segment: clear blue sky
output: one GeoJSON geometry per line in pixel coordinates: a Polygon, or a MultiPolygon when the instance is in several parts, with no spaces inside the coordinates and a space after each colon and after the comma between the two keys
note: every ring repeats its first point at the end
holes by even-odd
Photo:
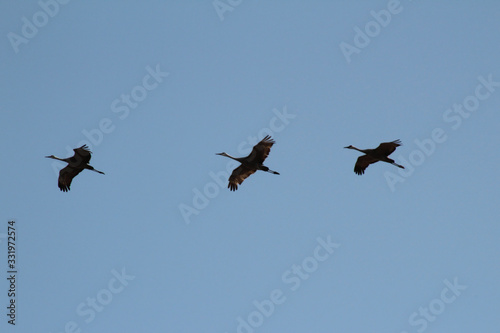
{"type": "Polygon", "coordinates": [[[290,332],[492,332],[498,329],[500,262],[499,135],[500,113],[500,4],[496,1],[258,1],[242,0],[198,1],[30,1],[0,3],[1,54],[0,131],[2,153],[0,235],[2,278],[0,285],[1,332],[211,332],[215,333],[290,332]],[[257,171],[233,193],[226,188],[229,159],[214,154],[245,155],[257,139],[269,133],[277,141],[265,163],[280,176],[257,171]],[[75,178],[68,194],[58,191],[56,174],[62,165],[43,157],[52,154],[65,158],[86,140],[93,152],[91,164],[106,175],[85,171],[75,178]],[[361,177],[352,172],[358,153],[342,148],[351,144],[366,149],[399,138],[403,143],[391,157],[406,167],[405,173],[386,163],[372,164],[361,177]],[[7,324],[8,295],[6,234],[8,219],[16,219],[17,236],[16,325],[7,324]]]}

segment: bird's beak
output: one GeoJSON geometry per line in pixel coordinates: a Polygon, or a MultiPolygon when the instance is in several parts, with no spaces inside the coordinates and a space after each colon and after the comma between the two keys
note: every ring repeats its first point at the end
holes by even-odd
{"type": "Polygon", "coordinates": [[[222,155],[222,153],[216,153],[216,155],[222,155]]]}
{"type": "Polygon", "coordinates": [[[51,156],[45,156],[45,158],[51,158],[51,156]]]}
{"type": "Polygon", "coordinates": [[[349,146],[345,146],[347,147],[343,147],[345,148],[349,148],[349,146]]]}

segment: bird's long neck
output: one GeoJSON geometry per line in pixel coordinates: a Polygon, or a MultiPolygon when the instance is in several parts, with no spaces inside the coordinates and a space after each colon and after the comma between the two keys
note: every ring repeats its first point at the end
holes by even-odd
{"type": "Polygon", "coordinates": [[[54,156],[49,156],[49,158],[57,160],[64,162],[67,162],[66,159],[64,159],[54,156]]]}
{"type": "Polygon", "coordinates": [[[238,158],[232,156],[226,153],[227,154],[222,155],[232,159],[237,161],[241,163],[241,160],[238,158]]]}
{"type": "Polygon", "coordinates": [[[366,154],[366,151],[353,146],[350,148],[366,154]]]}

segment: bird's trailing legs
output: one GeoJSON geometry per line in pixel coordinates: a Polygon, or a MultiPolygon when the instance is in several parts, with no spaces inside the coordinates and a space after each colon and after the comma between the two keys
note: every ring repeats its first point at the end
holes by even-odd
{"type": "Polygon", "coordinates": [[[395,162],[394,160],[387,158],[388,159],[384,161],[387,162],[391,164],[400,168],[405,169],[404,166],[400,165],[396,163],[395,162]]]}
{"type": "Polygon", "coordinates": [[[404,166],[400,165],[396,163],[390,163],[400,168],[405,169],[404,166]]]}
{"type": "Polygon", "coordinates": [[[279,175],[279,173],[270,169],[266,166],[261,166],[259,169],[263,171],[268,172],[270,173],[279,175]]]}
{"type": "Polygon", "coordinates": [[[87,164],[86,169],[94,171],[101,174],[105,174],[104,172],[94,169],[92,166],[88,165],[87,164]]]}

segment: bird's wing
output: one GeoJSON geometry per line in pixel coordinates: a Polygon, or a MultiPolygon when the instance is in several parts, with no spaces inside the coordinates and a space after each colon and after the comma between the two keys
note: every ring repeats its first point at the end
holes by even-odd
{"type": "Polygon", "coordinates": [[[70,186],[73,178],[80,173],[83,169],[84,168],[75,168],[69,166],[69,165],[64,168],[60,170],[58,181],[58,187],[59,187],[61,191],[66,192],[70,190],[70,186]]]}
{"type": "Polygon", "coordinates": [[[378,161],[378,160],[368,155],[363,155],[359,157],[358,158],[354,168],[354,172],[359,175],[360,175],[364,174],[365,170],[369,165],[378,161]]]}
{"type": "Polygon", "coordinates": [[[257,144],[253,147],[252,151],[248,157],[247,158],[251,161],[260,164],[262,164],[264,161],[268,156],[271,149],[271,148],[275,142],[271,137],[272,136],[267,135],[257,144]]]}
{"type": "Polygon", "coordinates": [[[77,158],[81,159],[81,161],[85,164],[86,164],[90,161],[91,157],[91,153],[87,146],[85,145],[81,146],[81,147],[74,149],[75,154],[74,157],[77,158]]]}
{"type": "Polygon", "coordinates": [[[400,140],[399,139],[391,142],[389,142],[381,143],[375,150],[381,154],[385,156],[388,156],[395,151],[397,147],[402,145],[400,140]]]}
{"type": "Polygon", "coordinates": [[[251,175],[257,171],[253,169],[251,169],[243,165],[241,165],[234,170],[229,178],[229,182],[228,187],[231,191],[235,191],[242,182],[251,175]]]}

